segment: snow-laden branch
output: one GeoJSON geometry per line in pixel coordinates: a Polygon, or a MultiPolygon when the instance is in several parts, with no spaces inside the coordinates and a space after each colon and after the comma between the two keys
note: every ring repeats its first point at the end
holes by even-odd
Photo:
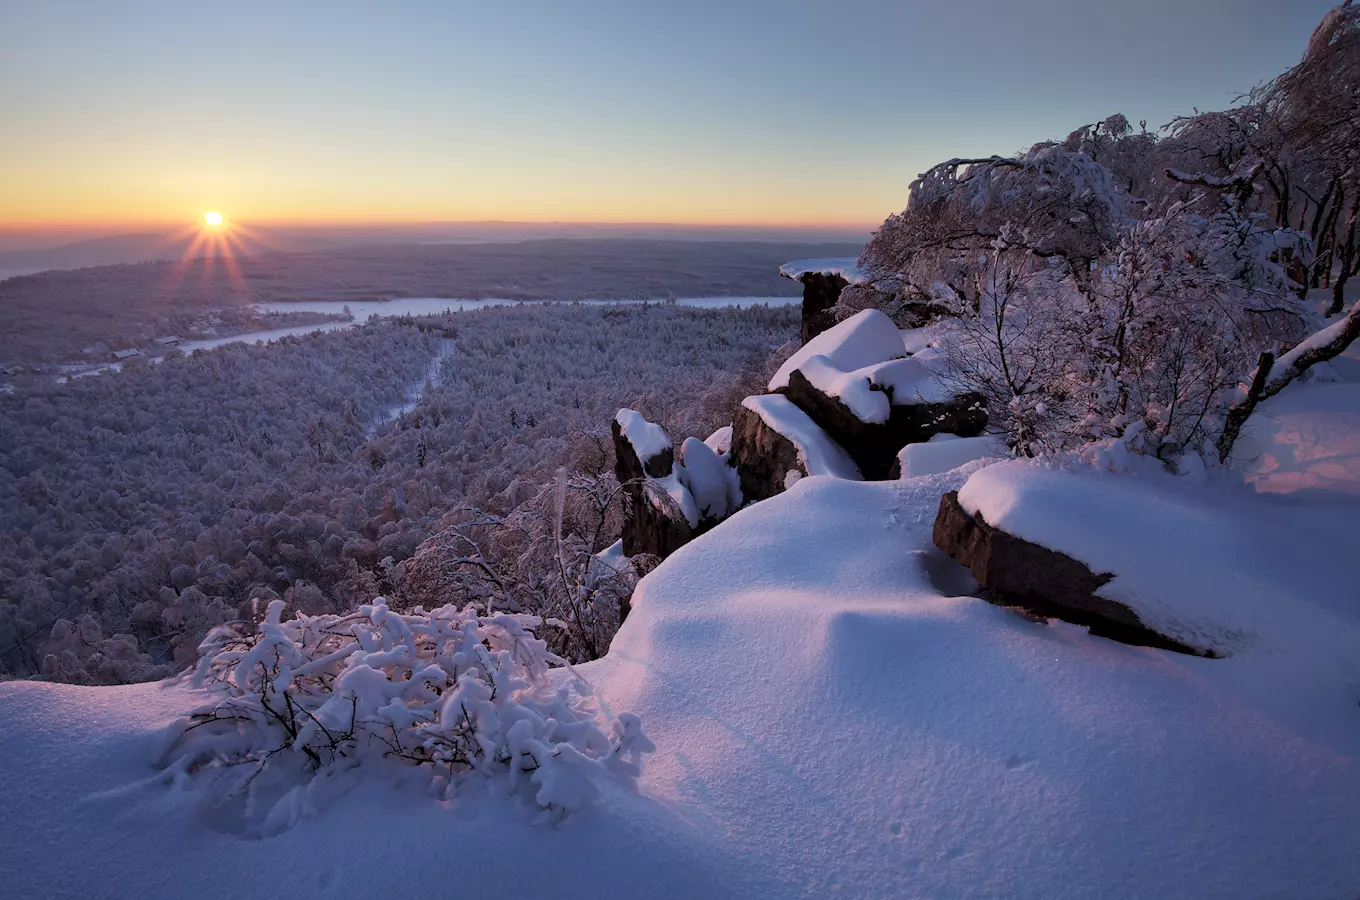
{"type": "Polygon", "coordinates": [[[1259,403],[1277,394],[1315,364],[1328,361],[1342,354],[1360,335],[1360,302],[1357,302],[1345,316],[1313,334],[1277,359],[1270,353],[1262,353],[1250,385],[1242,397],[1231,405],[1217,446],[1221,462],[1227,460],[1244,424],[1259,403]]]}

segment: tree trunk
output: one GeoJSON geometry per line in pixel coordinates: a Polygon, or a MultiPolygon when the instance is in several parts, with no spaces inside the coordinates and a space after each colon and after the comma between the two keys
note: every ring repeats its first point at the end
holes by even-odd
{"type": "Polygon", "coordinates": [[[1330,317],[1339,314],[1344,306],[1344,290],[1348,281],[1355,271],[1360,251],[1360,246],[1357,246],[1357,218],[1360,218],[1360,189],[1357,189],[1352,201],[1347,223],[1347,235],[1344,244],[1337,242],[1341,264],[1341,268],[1333,288],[1333,299],[1325,314],[1330,317]]]}

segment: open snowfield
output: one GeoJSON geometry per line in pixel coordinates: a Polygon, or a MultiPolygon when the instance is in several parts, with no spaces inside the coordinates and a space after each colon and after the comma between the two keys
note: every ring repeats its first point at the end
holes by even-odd
{"type": "MultiPolygon", "coordinates": [[[[1360,657],[1315,659],[1287,640],[1264,639],[1218,661],[1095,639],[1073,625],[1036,623],[968,596],[968,576],[931,547],[930,530],[939,497],[988,463],[978,460],[949,473],[880,484],[809,478],[680,550],[639,586],[632,613],[605,660],[579,667],[611,709],[637,711],[655,745],[637,795],[608,789],[595,806],[556,825],[534,824],[532,811],[472,787],[446,808],[414,787],[372,777],[279,837],[251,841],[231,834],[235,814],[154,777],[160,728],[196,702],[182,686],[86,688],[30,683],[0,685],[0,752],[14,776],[0,806],[0,869],[12,897],[352,897],[457,895],[471,897],[1353,897],[1360,882],[1360,657]]],[[[1309,588],[1344,585],[1359,546],[1342,528],[1314,532],[1309,588]]],[[[1360,635],[1357,604],[1301,591],[1291,598],[1300,634],[1325,620],[1340,642],[1360,635]]],[[[1289,508],[1288,498],[1264,499],[1263,513],[1289,508]]],[[[1246,487],[1221,488],[1247,503],[1246,487]]]]}

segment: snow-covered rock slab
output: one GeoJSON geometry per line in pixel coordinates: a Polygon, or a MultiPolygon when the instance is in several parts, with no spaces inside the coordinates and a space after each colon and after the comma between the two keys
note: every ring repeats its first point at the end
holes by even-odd
{"type": "Polygon", "coordinates": [[[1333,519],[1355,553],[1360,553],[1360,539],[1339,521],[1360,514],[1360,505],[1327,504],[1300,515],[1297,503],[1269,500],[1242,489],[1207,486],[1155,472],[1120,476],[1087,467],[1059,468],[1012,460],[988,467],[974,475],[959,493],[959,503],[970,515],[980,513],[989,524],[1017,537],[1072,557],[1096,572],[1114,576],[1098,593],[1129,608],[1150,628],[1183,643],[1225,654],[1284,651],[1317,654],[1360,621],[1360,597],[1353,574],[1324,552],[1319,538],[1333,519]],[[1306,608],[1299,609],[1299,596],[1308,597],[1306,608]]]}
{"type": "Polygon", "coordinates": [[[859,480],[862,476],[850,456],[800,409],[784,396],[773,394],[748,397],[742,403],[743,408],[756,413],[767,427],[792,443],[797,450],[799,462],[805,475],[825,475],[844,479],[859,480]]]}

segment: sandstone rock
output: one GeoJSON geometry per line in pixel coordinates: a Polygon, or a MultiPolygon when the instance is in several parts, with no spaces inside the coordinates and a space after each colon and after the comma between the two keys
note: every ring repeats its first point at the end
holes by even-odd
{"type": "Polygon", "coordinates": [[[1095,594],[1113,575],[1094,573],[1078,560],[1004,532],[986,523],[980,515],[971,516],[959,505],[957,491],[943,495],[933,532],[934,544],[951,557],[969,568],[984,591],[985,599],[998,605],[1018,607],[1038,616],[1056,618],[1090,628],[1092,634],[1135,645],[1148,646],[1201,656],[1214,656],[1211,652],[1192,647],[1149,629],[1132,609],[1122,604],[1095,594]]]}
{"type": "Polygon", "coordinates": [[[839,274],[829,273],[808,272],[801,275],[798,279],[803,285],[801,340],[806,345],[810,340],[836,324],[836,320],[830,311],[836,304],[841,292],[848,284],[847,280],[839,274]]]}
{"type": "Polygon", "coordinates": [[[734,413],[731,454],[739,473],[742,495],[747,502],[764,500],[785,490],[788,472],[804,473],[795,444],[767,425],[758,413],[744,406],[739,406],[734,413]]]}
{"type": "Polygon", "coordinates": [[[898,477],[898,452],[907,444],[924,442],[941,433],[970,437],[980,434],[986,426],[987,418],[984,398],[976,394],[963,394],[945,403],[921,403],[891,406],[888,422],[874,423],[862,421],[839,400],[820,391],[799,370],[790,373],[786,395],[845,449],[854,460],[866,480],[881,480],[898,477]]]}

